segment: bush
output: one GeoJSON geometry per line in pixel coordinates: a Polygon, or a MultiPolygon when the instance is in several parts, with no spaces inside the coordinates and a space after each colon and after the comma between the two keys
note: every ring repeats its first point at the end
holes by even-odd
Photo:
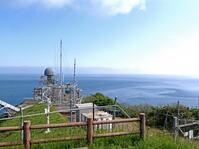
{"type": "Polygon", "coordinates": [[[105,96],[101,93],[97,93],[92,95],[84,97],[82,101],[83,103],[87,103],[91,102],[97,105],[98,106],[103,106],[112,105],[116,102],[114,100],[106,96],[105,96]]]}

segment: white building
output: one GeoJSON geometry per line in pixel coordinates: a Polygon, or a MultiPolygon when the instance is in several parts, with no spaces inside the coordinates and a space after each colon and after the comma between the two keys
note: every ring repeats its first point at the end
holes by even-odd
{"type": "MultiPolygon", "coordinates": [[[[78,110],[76,112],[76,121],[84,121],[86,122],[88,118],[93,118],[93,107],[93,103],[85,103],[81,104],[76,104],[75,106],[78,110]]],[[[95,108],[94,113],[94,120],[97,121],[103,121],[112,120],[113,118],[114,117],[110,114],[106,112],[98,110],[96,105],[94,105],[95,108]]],[[[95,125],[95,130],[99,129],[112,130],[112,124],[102,124],[98,125],[95,125]]]]}
{"type": "MultiPolygon", "coordinates": [[[[81,118],[82,113],[89,113],[93,111],[93,103],[85,103],[81,104],[77,104],[76,103],[75,108],[79,109],[76,111],[76,121],[78,122],[82,121],[81,118]]],[[[95,105],[94,105],[95,107],[97,106],[95,105]]],[[[96,109],[95,110],[96,112],[96,109]]]]}
{"type": "MultiPolygon", "coordinates": [[[[103,111],[97,111],[99,110],[95,111],[94,120],[97,121],[103,121],[112,120],[113,116],[112,115],[108,113],[103,111]]],[[[102,130],[100,129],[108,130],[112,130],[112,124],[98,124],[100,125],[96,125],[94,126],[95,130],[102,130]]],[[[83,121],[87,121],[88,118],[93,118],[93,113],[91,112],[87,113],[82,113],[81,116],[81,120],[83,121]]]]}

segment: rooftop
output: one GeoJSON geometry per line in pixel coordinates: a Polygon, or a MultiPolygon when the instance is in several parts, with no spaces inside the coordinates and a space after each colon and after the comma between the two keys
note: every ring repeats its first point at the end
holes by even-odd
{"type": "MultiPolygon", "coordinates": [[[[93,107],[93,103],[84,103],[82,104],[76,104],[75,106],[78,108],[92,108],[93,107]]],[[[95,105],[94,105],[95,107],[97,106],[95,105]]]]}
{"type": "MultiPolygon", "coordinates": [[[[111,117],[112,119],[112,115],[106,112],[102,111],[96,111],[95,113],[95,117],[96,119],[101,118],[110,118],[111,117]]],[[[87,113],[83,113],[81,114],[88,118],[92,118],[93,117],[93,113],[91,112],[87,113]]]]}

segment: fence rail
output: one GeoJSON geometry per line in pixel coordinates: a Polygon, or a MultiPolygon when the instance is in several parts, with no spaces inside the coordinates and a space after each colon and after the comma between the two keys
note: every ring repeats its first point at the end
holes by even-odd
{"type": "Polygon", "coordinates": [[[24,145],[24,149],[30,149],[32,143],[33,144],[44,143],[53,142],[62,141],[79,140],[86,139],[88,144],[90,144],[93,142],[93,138],[107,137],[118,136],[133,134],[135,134],[135,132],[116,132],[101,134],[95,134],[94,136],[94,125],[105,124],[125,123],[130,122],[138,122],[140,123],[139,128],[140,128],[139,131],[140,136],[143,140],[145,137],[146,131],[146,122],[145,115],[144,113],[140,113],[139,118],[121,119],[117,120],[101,121],[93,121],[93,119],[89,118],[88,118],[87,122],[75,122],[69,123],[51,124],[31,125],[31,122],[29,121],[24,121],[24,123],[23,127],[17,127],[19,126],[11,127],[4,127],[0,128],[0,132],[13,131],[23,131],[23,141],[3,142],[0,143],[0,147],[23,145],[24,145]],[[86,126],[87,130],[86,128],[87,135],[82,137],[77,136],[69,137],[56,138],[40,139],[31,139],[31,130],[37,129],[56,128],[72,127],[76,127],[77,126],[86,126]]]}

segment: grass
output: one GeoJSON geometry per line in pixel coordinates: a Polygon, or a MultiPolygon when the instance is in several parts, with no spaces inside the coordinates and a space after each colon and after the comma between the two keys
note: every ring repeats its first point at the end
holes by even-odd
{"type": "Polygon", "coordinates": [[[117,137],[108,138],[96,139],[93,144],[89,146],[89,149],[102,149],[106,148],[113,149],[119,149],[123,148],[134,149],[199,149],[199,142],[186,140],[183,138],[177,138],[176,143],[174,140],[173,136],[166,134],[159,130],[155,129],[150,129],[148,132],[148,134],[145,140],[141,140],[138,135],[133,135],[117,137]]]}
{"type": "MultiPolygon", "coordinates": [[[[45,133],[46,129],[31,130],[31,139],[35,139],[54,138],[60,137],[79,136],[86,136],[85,131],[86,130],[81,127],[75,127],[71,128],[53,128],[49,130],[52,132],[48,133],[45,133]]],[[[20,141],[21,139],[21,133],[22,132],[18,131],[10,132],[0,132],[0,142],[13,141],[20,141]]],[[[27,109],[24,110],[24,115],[36,114],[39,113],[44,113],[44,108],[46,108],[46,105],[44,104],[36,104],[31,107],[27,109]]],[[[42,124],[46,124],[46,116],[44,115],[38,115],[40,116],[27,117],[23,119],[25,120],[29,120],[31,121],[31,125],[42,124]]],[[[50,123],[63,123],[67,122],[67,118],[62,115],[59,113],[52,113],[54,114],[50,114],[50,123]]],[[[20,119],[16,119],[1,121],[0,123],[0,127],[17,126],[21,126],[21,119],[19,118],[20,119]]],[[[66,143],[53,143],[52,142],[53,146],[58,146],[55,144],[64,144],[64,145],[69,147],[72,144],[78,144],[76,143],[72,143],[68,142],[66,143]]],[[[34,145],[31,147],[36,148],[41,148],[38,146],[45,146],[46,149],[46,144],[43,145],[34,145]]],[[[8,147],[11,148],[22,148],[22,146],[18,146],[20,147],[8,147]]],[[[53,107],[52,106],[51,111],[55,111],[55,108],[53,107]]],[[[16,116],[19,116],[20,114],[21,113],[17,113],[16,116]]]]}
{"type": "Polygon", "coordinates": [[[154,135],[150,137],[146,138],[146,140],[145,141],[141,141],[136,144],[134,148],[137,149],[198,149],[198,148],[194,143],[190,142],[188,142],[188,141],[181,138],[178,138],[175,142],[172,136],[167,135],[163,134],[158,134],[154,135]]]}
{"type": "MultiPolygon", "coordinates": [[[[95,139],[93,143],[87,148],[92,149],[106,149],[104,148],[113,149],[123,149],[121,148],[130,149],[198,149],[199,147],[194,142],[190,142],[186,140],[179,138],[175,143],[171,136],[163,134],[156,134],[156,135],[148,137],[144,140],[145,141],[139,139],[139,136],[135,135],[124,136],[108,138],[95,139]]],[[[86,141],[87,140],[84,140],[80,141],[60,142],[42,144],[34,145],[30,148],[35,149],[69,149],[87,146],[86,141]]],[[[15,148],[17,147],[12,147],[8,149],[18,149],[23,147],[15,148]]]]}
{"type": "MultiPolygon", "coordinates": [[[[46,108],[46,105],[42,103],[40,104],[36,104],[31,107],[27,108],[28,109],[23,110],[24,116],[27,115],[42,113],[44,113],[44,108],[46,108]]],[[[26,120],[30,120],[32,125],[39,124],[45,124],[46,122],[46,116],[44,115],[38,115],[40,116],[27,117],[23,119],[26,120]]],[[[60,123],[67,122],[67,119],[59,113],[52,113],[54,114],[50,114],[50,123],[60,123]]],[[[0,121],[0,127],[2,127],[7,126],[5,127],[12,126],[20,126],[21,124],[21,118],[16,119],[8,120],[4,121],[0,121]]],[[[55,109],[54,107],[51,107],[51,112],[56,110],[55,109]]],[[[17,113],[16,116],[20,116],[20,113],[17,113]]]]}
{"type": "MultiPolygon", "coordinates": [[[[162,131],[155,129],[149,129],[146,139],[144,141],[140,139],[138,135],[132,135],[115,137],[103,138],[94,139],[94,143],[88,146],[85,139],[80,141],[74,141],[56,142],[52,142],[44,144],[35,144],[30,147],[33,149],[66,149],[82,147],[87,146],[91,149],[105,149],[103,148],[116,149],[126,148],[133,149],[199,149],[199,142],[189,141],[182,138],[178,138],[175,142],[172,136],[164,133],[162,131]]],[[[31,130],[31,138],[33,139],[46,138],[50,138],[76,136],[86,136],[85,128],[80,127],[71,128],[63,128],[51,129],[50,128],[51,132],[47,134],[45,133],[45,129],[41,130],[31,130]]],[[[9,141],[13,141],[20,140],[20,132],[8,132],[2,133],[1,131],[0,136],[0,142],[9,141]]],[[[25,110],[24,111],[24,115],[39,113],[43,112],[46,105],[42,104],[37,104],[25,110]]],[[[50,123],[60,123],[67,122],[67,119],[62,115],[58,113],[54,113],[50,115],[50,123]]],[[[46,124],[46,119],[44,115],[39,116],[25,118],[25,120],[30,120],[32,124],[46,124]]],[[[21,125],[20,119],[14,119],[12,120],[8,120],[0,122],[0,127],[21,125]]],[[[17,146],[19,147],[13,146],[15,147],[8,147],[3,149],[20,149],[24,146],[17,146]]],[[[55,110],[52,106],[51,111],[55,110]]],[[[20,115],[19,113],[16,115],[20,115]]]]}

